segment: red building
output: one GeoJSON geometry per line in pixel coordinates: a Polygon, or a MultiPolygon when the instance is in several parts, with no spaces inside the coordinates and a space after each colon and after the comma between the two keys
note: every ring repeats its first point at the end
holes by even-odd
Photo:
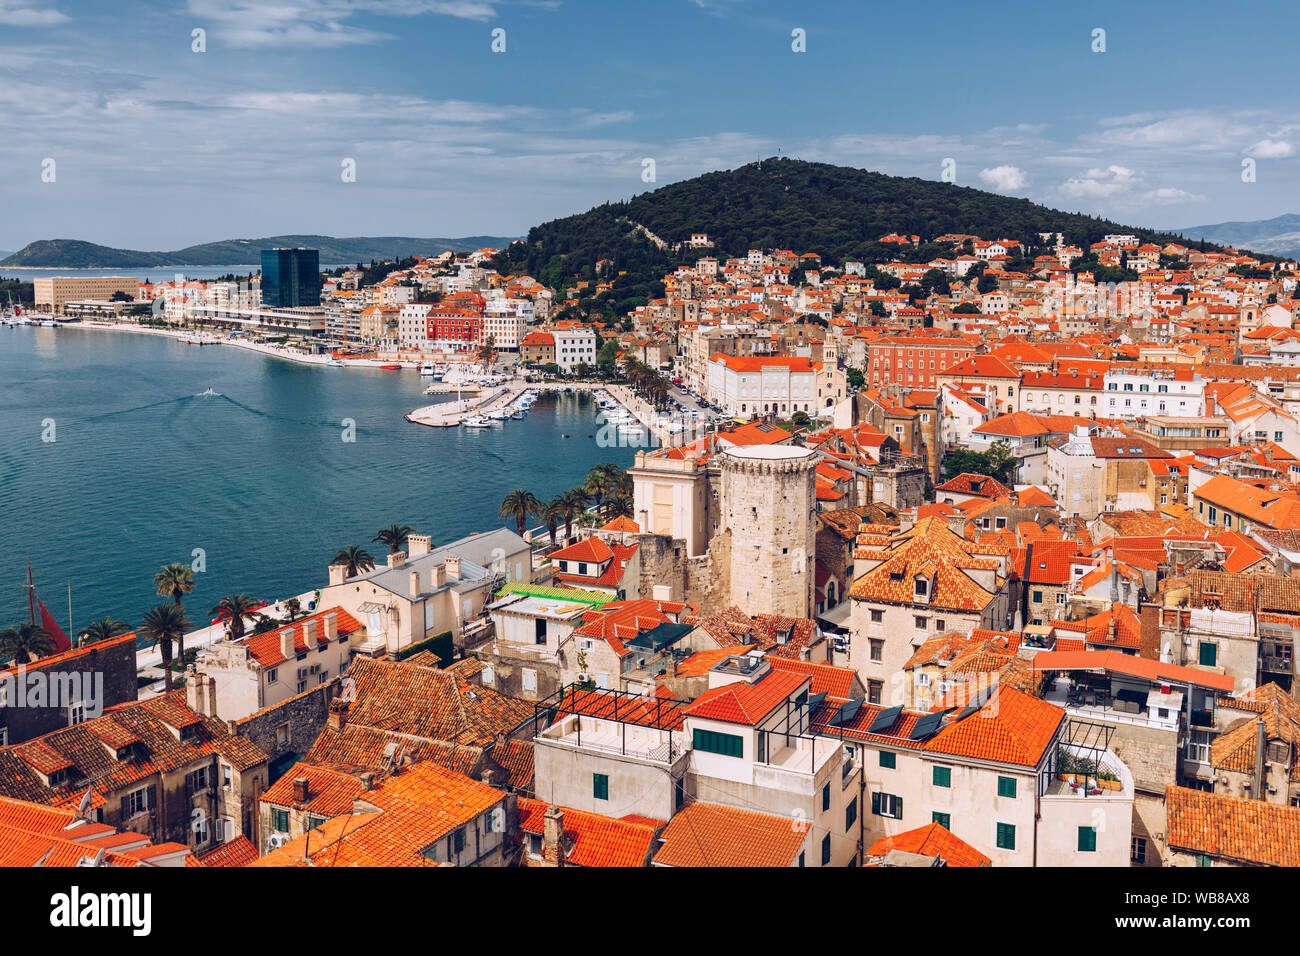
{"type": "Polygon", "coordinates": [[[440,306],[429,311],[427,318],[427,336],[433,348],[448,351],[473,351],[479,347],[482,334],[482,317],[478,311],[440,306]]]}
{"type": "Polygon", "coordinates": [[[952,339],[898,336],[880,339],[868,345],[866,376],[868,384],[873,387],[889,384],[896,384],[911,388],[929,389],[934,387],[934,377],[972,355],[975,350],[969,342],[959,339],[952,339]]]}

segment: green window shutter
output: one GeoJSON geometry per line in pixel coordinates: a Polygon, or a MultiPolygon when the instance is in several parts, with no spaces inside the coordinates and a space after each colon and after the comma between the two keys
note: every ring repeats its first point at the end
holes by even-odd
{"type": "Polygon", "coordinates": [[[1088,826],[1080,826],[1078,829],[1078,851],[1083,852],[1095,852],[1096,848],[1096,828],[1088,826]]]}
{"type": "Polygon", "coordinates": [[[998,848],[1013,850],[1015,849],[1015,826],[1003,823],[997,823],[997,839],[996,841],[998,848]]]}
{"type": "Polygon", "coordinates": [[[938,812],[932,812],[932,823],[938,823],[946,829],[951,830],[950,819],[950,814],[938,812]]]}
{"type": "Polygon", "coordinates": [[[455,831],[454,838],[454,852],[458,853],[462,852],[465,846],[465,837],[466,839],[465,829],[462,827],[455,831]]]}
{"type": "Polygon", "coordinates": [[[847,832],[857,820],[857,801],[855,797],[846,808],[845,817],[845,828],[847,832]]]}
{"type": "Polygon", "coordinates": [[[934,786],[947,788],[951,788],[951,768],[937,766],[933,768],[932,782],[934,786]]]}
{"type": "Polygon", "coordinates": [[[997,793],[999,797],[1004,797],[1015,798],[1017,790],[1017,782],[1014,778],[999,776],[997,793]]]}
{"type": "Polygon", "coordinates": [[[735,757],[743,757],[743,737],[704,730],[696,729],[693,735],[693,744],[695,749],[706,752],[735,757]]]}
{"type": "Polygon", "coordinates": [[[881,751],[879,754],[879,763],[880,767],[890,769],[896,768],[896,753],[881,751]]]}
{"type": "Polygon", "coordinates": [[[1217,645],[1207,642],[1201,642],[1199,649],[1199,665],[1212,667],[1217,665],[1217,645]]]}
{"type": "Polygon", "coordinates": [[[273,830],[287,833],[289,829],[289,815],[287,810],[277,809],[273,811],[273,822],[272,824],[273,830]]]}
{"type": "Polygon", "coordinates": [[[900,797],[895,797],[894,804],[895,802],[895,809],[894,818],[902,820],[903,816],[903,799],[900,797]]]}
{"type": "Polygon", "coordinates": [[[608,800],[608,775],[602,774],[593,774],[593,799],[608,800]]]}
{"type": "Polygon", "coordinates": [[[880,792],[871,792],[871,811],[873,815],[880,815],[880,792]]]}
{"type": "Polygon", "coordinates": [[[822,796],[822,810],[825,811],[829,810],[830,804],[830,786],[828,784],[823,787],[822,796]]]}

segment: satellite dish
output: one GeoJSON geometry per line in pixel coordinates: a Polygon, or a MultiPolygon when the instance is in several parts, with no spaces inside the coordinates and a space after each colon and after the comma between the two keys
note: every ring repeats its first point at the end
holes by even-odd
{"type": "Polygon", "coordinates": [[[288,837],[286,833],[275,832],[268,838],[266,846],[266,853],[284,846],[288,843],[288,837]]]}

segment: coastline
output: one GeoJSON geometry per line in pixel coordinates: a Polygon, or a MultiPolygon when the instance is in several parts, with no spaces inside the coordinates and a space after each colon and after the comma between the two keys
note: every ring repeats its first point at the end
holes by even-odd
{"type": "MultiPolygon", "coordinates": [[[[328,355],[312,355],[274,346],[228,338],[217,337],[208,332],[187,332],[179,330],[163,329],[131,323],[111,323],[91,321],[82,321],[73,327],[115,332],[150,334],[176,339],[201,341],[205,345],[223,345],[232,346],[302,364],[330,367],[332,357],[328,355]]],[[[357,360],[356,364],[360,365],[370,360],[357,360]]]]}

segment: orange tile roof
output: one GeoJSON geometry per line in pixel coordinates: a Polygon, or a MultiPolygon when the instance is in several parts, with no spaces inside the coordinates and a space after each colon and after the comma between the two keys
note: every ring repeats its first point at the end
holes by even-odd
{"type": "Polygon", "coordinates": [[[809,676],[802,673],[773,669],[751,684],[741,681],[717,687],[705,692],[682,712],[687,716],[753,726],[757,724],[779,707],[801,687],[811,682],[809,676]]]}
{"type": "Polygon", "coordinates": [[[1300,808],[1253,799],[1204,792],[1168,784],[1165,795],[1168,843],[1172,849],[1224,859],[1243,864],[1300,867],[1300,808]]]}
{"type": "Polygon", "coordinates": [[[1043,755],[1056,738],[1057,731],[1065,717],[1064,709],[1013,688],[999,685],[984,707],[961,720],[950,723],[926,742],[923,749],[930,752],[1035,767],[1041,762],[1043,755]]]}
{"type": "MultiPolygon", "coordinates": [[[[572,840],[572,850],[563,860],[564,865],[587,867],[641,867],[648,864],[656,832],[664,823],[639,817],[615,818],[562,806],[564,834],[572,840]]],[[[544,801],[522,797],[518,802],[519,828],[522,833],[544,835],[544,818],[549,805],[544,801]]]]}
{"type": "Polygon", "coordinates": [[[296,654],[302,654],[315,649],[316,645],[307,646],[303,625],[314,622],[316,642],[324,639],[324,618],[331,614],[337,615],[338,636],[343,637],[361,629],[362,625],[347,612],[335,607],[317,612],[272,631],[243,638],[239,641],[247,646],[251,655],[264,667],[273,667],[287,660],[283,652],[282,634],[293,633],[296,654]]]}
{"type": "Polygon", "coordinates": [[[948,867],[986,867],[991,865],[991,859],[967,844],[937,822],[922,827],[877,840],[867,852],[866,856],[879,857],[896,850],[942,859],[948,867]]]}
{"type": "Polygon", "coordinates": [[[941,517],[933,516],[920,519],[913,527],[895,536],[881,563],[855,580],[850,589],[851,597],[872,601],[908,605],[916,603],[914,576],[934,577],[926,605],[936,609],[960,611],[982,611],[993,599],[993,593],[978,584],[967,572],[973,570],[995,571],[1000,566],[996,560],[973,556],[977,546],[955,535],[941,517]]]}
{"type": "Polygon", "coordinates": [[[795,819],[718,804],[696,802],[687,805],[674,815],[661,835],[662,845],[653,858],[654,864],[681,867],[787,867],[793,865],[807,835],[807,827],[795,819]]]}

